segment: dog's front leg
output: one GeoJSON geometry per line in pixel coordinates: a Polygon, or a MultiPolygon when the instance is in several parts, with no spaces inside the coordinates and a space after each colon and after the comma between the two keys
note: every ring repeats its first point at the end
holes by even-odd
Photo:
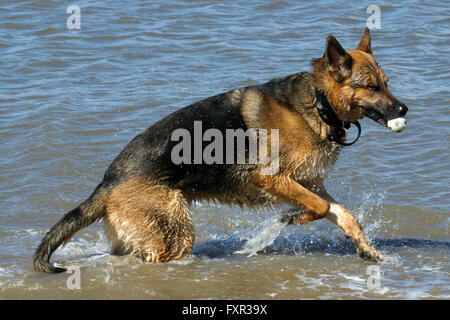
{"type": "Polygon", "coordinates": [[[318,192],[320,196],[314,193],[302,186],[294,180],[286,177],[272,177],[261,179],[257,181],[257,185],[262,188],[265,192],[283,201],[298,207],[306,208],[306,211],[299,211],[292,215],[284,217],[289,224],[302,224],[325,217],[334,223],[342,229],[347,237],[351,237],[357,248],[358,254],[362,257],[377,261],[382,261],[384,257],[381,253],[369,245],[364,235],[362,228],[357,219],[334,200],[323,188],[318,192]]]}
{"type": "Polygon", "coordinates": [[[380,262],[384,259],[384,256],[377,250],[370,246],[364,235],[364,233],[359,221],[334,199],[325,189],[323,183],[318,182],[318,194],[330,203],[330,208],[329,212],[325,217],[343,230],[346,237],[352,239],[356,246],[358,253],[361,257],[380,262]]]}
{"type": "Polygon", "coordinates": [[[268,176],[260,177],[255,181],[255,185],[261,188],[264,192],[277,199],[295,206],[305,208],[310,211],[308,221],[319,219],[325,217],[329,211],[330,207],[329,202],[301,185],[294,180],[288,177],[268,176]]]}
{"type": "MultiPolygon", "coordinates": [[[[324,217],[326,218],[341,228],[344,232],[346,238],[352,238],[356,246],[358,253],[361,257],[376,261],[382,261],[384,257],[381,253],[369,245],[364,235],[363,230],[357,219],[344,208],[340,205],[334,202],[332,202],[328,213],[324,217]]],[[[309,223],[308,222],[319,219],[320,217],[309,211],[303,211],[296,209],[282,215],[281,222],[293,225],[309,223]]]]}
{"type": "Polygon", "coordinates": [[[360,224],[356,218],[348,212],[345,208],[335,202],[331,203],[329,213],[325,217],[332,222],[341,228],[344,232],[346,236],[352,238],[357,248],[358,253],[361,257],[380,262],[385,258],[380,252],[369,245],[364,235],[363,230],[360,224]]]}

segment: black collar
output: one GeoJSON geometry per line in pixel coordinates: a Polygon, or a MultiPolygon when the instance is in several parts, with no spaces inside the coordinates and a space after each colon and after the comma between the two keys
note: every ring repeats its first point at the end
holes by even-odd
{"type": "Polygon", "coordinates": [[[315,88],[316,99],[315,106],[321,118],[325,123],[331,127],[331,130],[328,136],[329,140],[337,143],[344,146],[348,146],[353,144],[359,139],[361,132],[361,127],[358,121],[352,122],[353,123],[348,122],[341,120],[338,116],[334,111],[333,108],[324,94],[324,93],[316,89],[315,88]],[[356,139],[350,143],[346,143],[341,140],[346,136],[347,131],[352,123],[353,124],[358,128],[358,135],[356,139]]]}

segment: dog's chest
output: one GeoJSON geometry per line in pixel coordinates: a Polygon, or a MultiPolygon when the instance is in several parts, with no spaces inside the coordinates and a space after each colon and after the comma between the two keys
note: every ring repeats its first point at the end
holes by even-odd
{"type": "Polygon", "coordinates": [[[318,181],[322,181],[330,170],[336,161],[339,153],[339,146],[333,143],[324,142],[317,145],[317,147],[311,149],[306,152],[302,151],[294,150],[291,151],[287,160],[288,164],[288,174],[297,181],[305,185],[311,185],[318,181]]]}

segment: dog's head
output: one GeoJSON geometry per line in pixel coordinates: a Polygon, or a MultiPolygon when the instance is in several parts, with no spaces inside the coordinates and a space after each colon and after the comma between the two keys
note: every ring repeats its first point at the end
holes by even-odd
{"type": "Polygon", "coordinates": [[[326,49],[323,58],[313,60],[315,82],[326,95],[339,117],[343,120],[352,122],[365,116],[384,126],[389,128],[393,131],[401,131],[406,123],[403,117],[408,110],[407,106],[395,98],[388,89],[388,78],[373,57],[371,50],[371,39],[370,32],[367,27],[364,34],[356,49],[346,51],[333,36],[329,35],[326,41],[326,49]]]}

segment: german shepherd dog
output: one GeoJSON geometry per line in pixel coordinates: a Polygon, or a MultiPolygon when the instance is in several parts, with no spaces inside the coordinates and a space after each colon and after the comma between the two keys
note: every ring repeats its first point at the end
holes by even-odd
{"type": "MultiPolygon", "coordinates": [[[[360,129],[358,120],[366,116],[393,131],[400,131],[389,123],[406,115],[407,107],[393,96],[387,88],[387,77],[372,55],[370,33],[367,27],[357,49],[346,51],[332,35],[327,36],[324,56],[312,60],[313,72],[303,72],[270,81],[264,84],[241,88],[208,98],[181,109],[155,123],[129,143],[107,169],[102,182],[95,189],[88,199],[66,214],[46,234],[34,255],[34,266],[36,270],[53,273],[66,271],[49,263],[52,253],[59,247],[66,244],[76,232],[100,219],[104,221],[105,233],[112,244],[112,254],[132,254],[148,262],[167,262],[192,253],[195,236],[189,204],[195,201],[204,200],[255,207],[288,203],[292,209],[282,214],[281,220],[288,224],[304,224],[324,217],[341,228],[347,238],[352,238],[361,257],[376,261],[383,261],[383,255],[369,244],[357,219],[333,199],[324,189],[323,182],[326,173],[335,162],[342,146],[351,145],[346,140],[346,129],[353,123],[360,129]],[[226,130],[264,129],[278,134],[277,156],[264,163],[250,163],[248,148],[243,163],[214,162],[210,164],[195,162],[173,163],[172,152],[177,143],[171,136],[176,129],[183,128],[193,136],[197,120],[201,122],[203,130],[213,129],[225,134],[226,130]],[[273,174],[262,173],[274,161],[278,162],[278,171],[273,174]]],[[[231,151],[235,157],[239,156],[237,148],[231,151]]]]}

